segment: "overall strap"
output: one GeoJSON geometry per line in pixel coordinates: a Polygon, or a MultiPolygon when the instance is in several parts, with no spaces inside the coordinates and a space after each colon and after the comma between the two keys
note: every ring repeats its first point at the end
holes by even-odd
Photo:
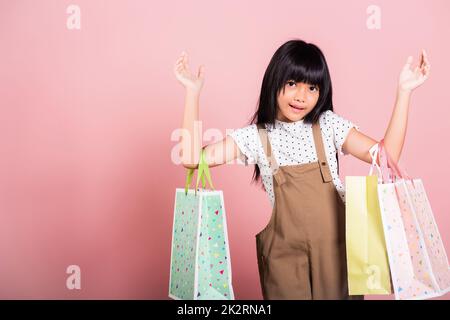
{"type": "Polygon", "coordinates": [[[277,169],[278,169],[278,165],[276,161],[275,156],[272,156],[272,151],[271,146],[265,126],[263,123],[260,123],[256,125],[259,133],[259,135],[268,163],[269,163],[272,174],[276,173],[277,169]]]}
{"type": "Polygon", "coordinates": [[[315,146],[319,165],[322,176],[324,182],[328,182],[332,181],[332,177],[330,171],[327,161],[323,142],[319,121],[318,121],[312,125],[312,128],[315,146]]]}

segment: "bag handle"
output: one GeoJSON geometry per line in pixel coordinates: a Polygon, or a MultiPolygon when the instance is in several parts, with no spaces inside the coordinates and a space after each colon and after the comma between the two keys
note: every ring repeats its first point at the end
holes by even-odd
{"type": "Polygon", "coordinates": [[[390,182],[394,180],[391,178],[395,178],[395,180],[399,179],[412,180],[406,172],[405,170],[401,169],[398,165],[398,163],[393,160],[387,151],[384,144],[384,139],[382,139],[379,144],[380,161],[381,171],[388,172],[390,173],[388,177],[385,181],[390,182]]]}
{"type": "Polygon", "coordinates": [[[385,149],[383,149],[381,145],[381,141],[373,146],[369,151],[371,155],[372,159],[372,164],[368,175],[372,175],[373,167],[376,167],[378,172],[377,177],[378,175],[378,182],[379,184],[392,182],[392,169],[388,166],[387,159],[386,155],[384,155],[385,149]],[[379,166],[377,160],[377,156],[379,160],[379,166]]]}
{"type": "Polygon", "coordinates": [[[380,167],[377,163],[377,159],[379,152],[379,145],[378,143],[374,145],[369,149],[369,154],[370,154],[372,159],[372,163],[370,167],[369,174],[370,175],[372,175],[374,166],[377,169],[378,173],[378,183],[381,184],[383,180],[383,175],[380,167]]]}
{"type": "Polygon", "coordinates": [[[373,146],[369,150],[372,159],[372,163],[369,171],[369,175],[372,175],[374,166],[376,167],[378,172],[378,179],[379,183],[386,182],[392,182],[392,177],[398,179],[402,179],[411,180],[411,179],[405,170],[401,169],[395,161],[391,157],[384,146],[384,139],[378,143],[373,146]],[[377,164],[377,157],[379,156],[380,165],[377,164]],[[388,175],[386,179],[386,171],[388,175]]]}
{"type": "MultiPolygon", "coordinates": [[[[197,191],[200,179],[201,177],[202,181],[202,188],[204,189],[206,185],[206,180],[207,178],[209,184],[213,190],[214,190],[208,164],[207,164],[205,152],[206,154],[206,152],[204,148],[202,148],[199,161],[198,168],[197,178],[195,191],[195,195],[197,195],[197,191]]],[[[191,168],[193,169],[187,169],[187,175],[185,187],[185,195],[187,195],[189,186],[190,186],[195,169],[191,168]]]]}

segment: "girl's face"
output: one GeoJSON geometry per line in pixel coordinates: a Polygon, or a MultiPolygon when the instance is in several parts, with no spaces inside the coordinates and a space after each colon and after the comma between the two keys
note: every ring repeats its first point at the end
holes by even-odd
{"type": "Polygon", "coordinates": [[[301,82],[296,82],[293,80],[288,80],[283,88],[280,92],[277,99],[278,105],[277,120],[285,122],[294,122],[303,119],[316,105],[319,98],[319,88],[317,85],[313,85],[301,82]]]}

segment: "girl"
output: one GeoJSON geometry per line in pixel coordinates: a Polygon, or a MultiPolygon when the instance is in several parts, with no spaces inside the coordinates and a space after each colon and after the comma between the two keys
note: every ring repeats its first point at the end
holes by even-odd
{"type": "MultiPolygon", "coordinates": [[[[365,162],[372,163],[369,150],[377,141],[360,132],[356,125],[333,112],[331,79],[324,55],[316,45],[299,40],[291,40],[282,45],[274,54],[264,75],[257,110],[248,126],[234,131],[221,141],[203,147],[206,161],[211,168],[239,158],[255,165],[253,181],[262,181],[273,206],[272,216],[268,224],[256,237],[257,256],[261,286],[264,299],[349,299],[347,283],[345,241],[345,200],[344,189],[338,175],[337,153],[350,154],[365,162]]],[[[406,131],[409,103],[411,92],[428,78],[430,67],[426,54],[422,51],[419,66],[411,69],[413,58],[409,57],[400,74],[395,106],[384,137],[385,147],[394,160],[399,161],[406,131]]],[[[182,162],[185,168],[197,168],[200,153],[201,137],[194,127],[198,117],[199,98],[204,79],[204,67],[200,67],[196,76],[189,71],[187,55],[183,52],[174,66],[175,76],[184,85],[186,92],[182,142],[182,162]]]]}

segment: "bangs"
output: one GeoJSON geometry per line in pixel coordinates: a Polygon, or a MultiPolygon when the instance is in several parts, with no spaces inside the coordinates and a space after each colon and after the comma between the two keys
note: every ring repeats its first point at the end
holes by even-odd
{"type": "Polygon", "coordinates": [[[323,60],[319,57],[321,56],[311,48],[307,48],[312,50],[303,50],[300,52],[293,52],[292,54],[285,57],[286,58],[282,63],[280,75],[283,75],[280,78],[278,83],[279,89],[283,88],[285,84],[288,80],[292,80],[318,86],[322,89],[326,75],[326,67],[323,60]]]}
{"type": "Polygon", "coordinates": [[[319,66],[310,67],[312,66],[306,66],[303,64],[298,64],[292,66],[286,73],[286,78],[284,83],[289,80],[294,80],[297,82],[303,82],[309,84],[315,85],[319,85],[323,83],[323,68],[319,66]]]}

